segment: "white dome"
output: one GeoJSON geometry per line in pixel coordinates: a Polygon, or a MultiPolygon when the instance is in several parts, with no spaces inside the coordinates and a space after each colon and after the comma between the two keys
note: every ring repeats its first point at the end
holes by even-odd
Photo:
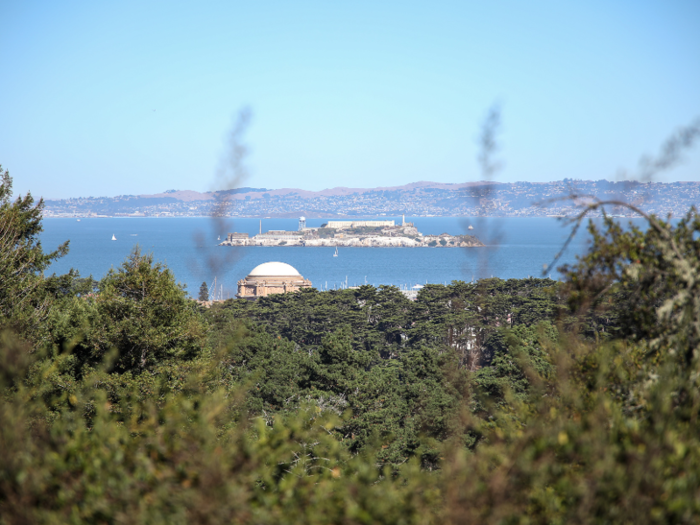
{"type": "Polygon", "coordinates": [[[255,267],[247,277],[287,277],[292,276],[297,277],[301,277],[298,271],[290,265],[282,262],[266,262],[255,267]]]}

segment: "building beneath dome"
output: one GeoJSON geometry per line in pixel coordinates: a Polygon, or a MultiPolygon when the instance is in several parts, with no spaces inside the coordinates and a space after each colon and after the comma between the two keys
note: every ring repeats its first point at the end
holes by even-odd
{"type": "Polygon", "coordinates": [[[246,278],[238,281],[238,290],[237,297],[252,300],[269,295],[274,294],[294,292],[304,288],[310,288],[312,285],[311,281],[304,279],[295,268],[288,264],[280,262],[269,262],[258,265],[254,268],[246,278]]]}

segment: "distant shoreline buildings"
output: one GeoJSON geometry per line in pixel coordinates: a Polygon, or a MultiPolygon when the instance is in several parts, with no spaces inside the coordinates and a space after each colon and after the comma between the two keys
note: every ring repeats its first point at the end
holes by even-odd
{"type": "MultiPolygon", "coordinates": [[[[225,217],[278,218],[325,218],[331,223],[357,222],[365,219],[402,216],[516,217],[572,216],[594,198],[627,202],[647,213],[663,217],[685,215],[691,206],[700,206],[700,182],[642,183],[631,181],[565,181],[538,183],[499,183],[487,182],[456,184],[421,182],[390,188],[336,188],[315,192],[296,189],[269,190],[262,188],[242,188],[218,192],[170,191],[153,195],[129,195],[113,197],[89,197],[45,201],[44,218],[120,217],[205,217],[214,214],[225,217]]],[[[621,207],[607,209],[609,214],[631,217],[635,216],[629,209],[621,207]]]]}

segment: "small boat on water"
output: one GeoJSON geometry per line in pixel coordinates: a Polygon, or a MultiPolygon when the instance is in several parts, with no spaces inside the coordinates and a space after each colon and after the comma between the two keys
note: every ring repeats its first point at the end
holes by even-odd
{"type": "Polygon", "coordinates": [[[475,228],[471,225],[469,225],[468,228],[468,230],[472,230],[475,228]]]}
{"type": "Polygon", "coordinates": [[[336,245],[335,254],[334,252],[333,257],[338,257],[338,248],[336,245]]]}
{"type": "Polygon", "coordinates": [[[116,241],[117,240],[114,234],[113,234],[111,239],[112,241],[116,241]]]}
{"type": "Polygon", "coordinates": [[[80,220],[78,217],[77,222],[81,222],[81,218],[80,220]]]}

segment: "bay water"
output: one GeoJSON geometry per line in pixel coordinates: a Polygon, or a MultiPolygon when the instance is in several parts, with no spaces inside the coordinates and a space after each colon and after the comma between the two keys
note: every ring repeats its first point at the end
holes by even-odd
{"type": "MultiPolygon", "coordinates": [[[[223,223],[209,218],[120,218],[44,219],[41,240],[45,251],[53,250],[66,239],[70,241],[70,253],[52,264],[47,273],[63,274],[74,268],[83,276],[103,277],[109,269],[118,267],[137,244],[143,253],[152,253],[155,260],[165,264],[191,296],[196,296],[202,281],[211,286],[216,278],[217,292],[225,298],[235,296],[237,282],[259,264],[270,261],[281,261],[292,265],[319,290],[331,289],[364,284],[397,286],[407,288],[428,283],[449,283],[454,280],[468,281],[485,277],[520,278],[543,276],[543,265],[549,265],[566,240],[571,228],[555,218],[494,218],[406,217],[424,234],[473,234],[488,245],[478,248],[339,248],[339,257],[333,257],[334,247],[223,247],[217,246],[230,230],[254,235],[261,230],[297,230],[298,219],[237,219],[223,223]]],[[[586,233],[581,232],[573,240],[560,262],[574,262],[575,256],[584,253],[589,241],[586,233]]],[[[321,226],[325,219],[307,219],[307,227],[321,226]]],[[[553,270],[545,274],[557,280],[559,274],[553,270]]]]}

